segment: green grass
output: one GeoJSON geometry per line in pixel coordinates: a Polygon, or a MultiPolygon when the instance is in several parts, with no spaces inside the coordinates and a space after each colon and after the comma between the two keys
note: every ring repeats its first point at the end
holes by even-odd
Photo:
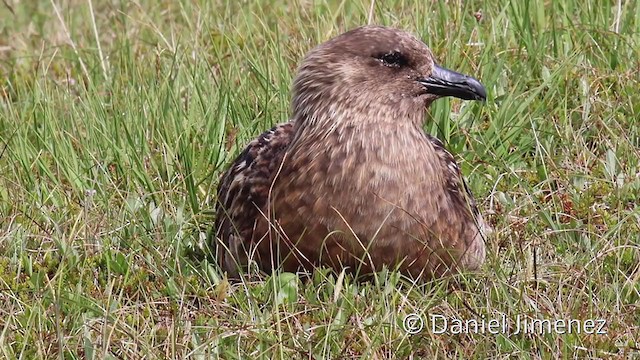
{"type": "Polygon", "coordinates": [[[640,358],[640,125],[640,3],[636,1],[421,1],[327,2],[246,1],[9,1],[0,2],[0,310],[0,357],[5,358],[326,358],[640,358]],[[230,284],[216,266],[191,255],[199,250],[198,230],[209,224],[219,174],[249,140],[271,125],[288,119],[289,88],[296,65],[308,49],[348,29],[372,22],[408,29],[425,39],[443,65],[479,77],[490,92],[486,105],[442,99],[432,107],[425,129],[446,141],[457,155],[465,174],[495,232],[488,244],[488,262],[478,274],[415,285],[391,271],[363,284],[348,276],[318,270],[310,281],[285,273],[250,283],[230,284]],[[471,319],[505,318],[512,326],[518,316],[540,319],[605,319],[607,334],[434,334],[429,323],[415,336],[402,330],[402,318],[409,313],[471,319]]]}

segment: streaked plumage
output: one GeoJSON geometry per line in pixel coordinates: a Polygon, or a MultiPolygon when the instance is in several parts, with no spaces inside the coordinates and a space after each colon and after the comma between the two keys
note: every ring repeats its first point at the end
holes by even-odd
{"type": "Polygon", "coordinates": [[[218,190],[215,249],[222,267],[233,277],[252,259],[266,273],[279,266],[287,271],[324,266],[364,273],[379,270],[385,265],[415,277],[429,278],[461,269],[477,269],[485,258],[484,222],[464,181],[454,158],[439,140],[423,132],[424,110],[432,101],[443,96],[454,96],[464,99],[484,99],[486,95],[483,86],[474,79],[436,66],[429,49],[418,39],[403,31],[377,26],[365,26],[343,34],[313,49],[302,62],[293,85],[292,117],[290,121],[276,126],[253,140],[237,158],[222,178],[218,190]]]}

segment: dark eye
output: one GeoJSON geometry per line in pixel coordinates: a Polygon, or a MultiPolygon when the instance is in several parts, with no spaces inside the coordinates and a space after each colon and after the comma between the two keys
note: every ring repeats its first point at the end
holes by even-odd
{"type": "Polygon", "coordinates": [[[391,52],[385,53],[378,56],[377,58],[382,61],[383,64],[390,67],[394,67],[398,68],[406,65],[407,61],[403,54],[397,51],[393,51],[391,52]]]}

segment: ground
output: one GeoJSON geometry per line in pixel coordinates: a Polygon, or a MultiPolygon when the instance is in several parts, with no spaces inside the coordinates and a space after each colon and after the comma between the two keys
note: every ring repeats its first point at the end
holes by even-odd
{"type": "Polygon", "coordinates": [[[4,0],[0,5],[0,304],[0,355],[4,358],[180,358],[184,357],[243,358],[479,358],[640,357],[640,94],[638,87],[640,60],[640,3],[636,1],[438,1],[290,2],[275,0],[240,2],[193,0],[30,1],[4,0]],[[308,279],[285,273],[238,284],[229,283],[216,265],[200,256],[219,176],[250,139],[289,116],[289,87],[296,66],[309,48],[346,30],[368,22],[408,29],[426,41],[442,65],[479,78],[489,90],[486,104],[443,99],[432,107],[424,130],[442,139],[457,157],[484,214],[496,231],[488,241],[488,260],[481,272],[414,285],[394,272],[383,272],[368,282],[321,270],[308,279]],[[557,321],[605,321],[603,329],[557,328],[557,321]],[[456,320],[469,325],[484,320],[506,322],[506,329],[454,328],[456,320]],[[530,332],[514,333],[519,320],[547,322],[530,332]],[[441,315],[449,321],[443,334],[441,315]]]}

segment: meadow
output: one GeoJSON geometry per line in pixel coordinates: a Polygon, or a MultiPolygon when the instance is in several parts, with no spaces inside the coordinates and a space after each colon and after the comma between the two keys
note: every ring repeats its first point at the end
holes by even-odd
{"type": "Polygon", "coordinates": [[[279,359],[396,358],[640,358],[640,1],[581,0],[300,1],[112,0],[1,1],[0,10],[0,357],[9,359],[54,358],[74,359],[163,358],[279,359]],[[431,107],[424,130],[442,139],[455,155],[494,232],[487,241],[488,259],[480,272],[415,284],[392,271],[383,271],[367,282],[319,268],[309,280],[290,273],[255,274],[250,281],[231,283],[207,255],[206,237],[211,228],[216,187],[220,175],[248,141],[272,125],[288,119],[291,81],[301,57],[312,47],[344,31],[370,22],[406,29],[426,41],[442,65],[479,78],[489,91],[486,104],[443,98],[431,107]],[[519,319],[605,321],[602,331],[537,331],[527,332],[432,331],[438,315],[447,319],[504,320],[512,330],[519,319]],[[424,328],[407,331],[404,317],[415,313],[424,328]]]}

